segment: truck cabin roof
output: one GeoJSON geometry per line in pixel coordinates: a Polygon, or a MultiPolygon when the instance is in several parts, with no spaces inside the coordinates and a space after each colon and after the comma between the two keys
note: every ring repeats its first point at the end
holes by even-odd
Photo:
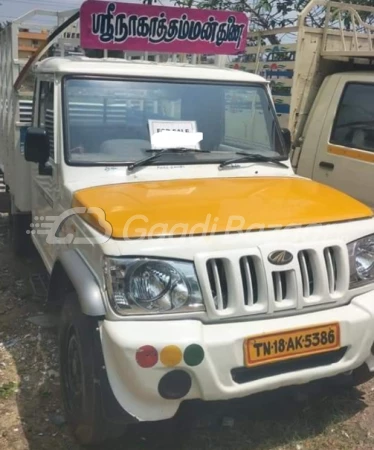
{"type": "Polygon", "coordinates": [[[211,80],[216,81],[250,83],[253,82],[267,84],[266,80],[260,76],[233,69],[218,68],[217,66],[184,64],[174,63],[158,63],[146,61],[132,61],[121,59],[99,59],[83,57],[69,57],[65,58],[55,57],[51,57],[38,62],[34,68],[37,73],[79,74],[99,75],[108,76],[122,76],[147,77],[178,79],[211,80]]]}

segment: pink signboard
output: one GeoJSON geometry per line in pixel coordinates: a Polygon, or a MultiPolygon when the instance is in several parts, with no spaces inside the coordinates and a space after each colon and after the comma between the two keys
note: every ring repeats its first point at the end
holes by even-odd
{"type": "Polygon", "coordinates": [[[86,49],[97,49],[156,52],[201,54],[237,54],[245,51],[248,28],[248,18],[244,13],[158,6],[128,3],[89,0],[82,4],[80,15],[80,24],[81,46],[86,49]]]}

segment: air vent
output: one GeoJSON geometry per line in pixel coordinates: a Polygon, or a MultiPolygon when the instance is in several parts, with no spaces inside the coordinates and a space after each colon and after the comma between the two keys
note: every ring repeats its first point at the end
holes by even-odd
{"type": "Polygon", "coordinates": [[[289,271],[282,271],[278,272],[274,272],[272,273],[273,281],[274,295],[276,303],[277,302],[281,302],[281,301],[286,299],[287,298],[288,290],[288,279],[287,275],[289,274],[289,271]]]}
{"type": "Polygon", "coordinates": [[[247,306],[252,306],[258,302],[258,291],[259,293],[258,284],[258,279],[254,262],[252,257],[244,257],[240,259],[240,267],[241,271],[244,294],[244,301],[247,306]]]}
{"type": "Polygon", "coordinates": [[[334,293],[336,291],[337,283],[337,275],[338,277],[337,268],[336,257],[335,252],[333,247],[329,247],[324,250],[324,256],[327,274],[328,284],[328,286],[330,294],[334,293]]]}
{"type": "Polygon", "coordinates": [[[228,303],[228,293],[227,278],[223,259],[211,259],[207,261],[207,268],[211,291],[213,296],[215,306],[217,310],[226,310],[228,303]]]}
{"type": "Polygon", "coordinates": [[[311,257],[308,251],[304,250],[304,251],[299,252],[298,257],[300,268],[302,282],[303,294],[304,298],[308,298],[313,295],[315,287],[315,281],[311,261],[311,257]]]}

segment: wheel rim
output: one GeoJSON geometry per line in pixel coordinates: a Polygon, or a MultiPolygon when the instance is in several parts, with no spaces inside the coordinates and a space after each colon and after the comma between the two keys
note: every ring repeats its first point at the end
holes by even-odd
{"type": "Polygon", "coordinates": [[[70,411],[77,410],[81,410],[83,395],[83,374],[80,350],[76,334],[71,328],[66,348],[66,360],[64,374],[67,405],[70,411]]]}

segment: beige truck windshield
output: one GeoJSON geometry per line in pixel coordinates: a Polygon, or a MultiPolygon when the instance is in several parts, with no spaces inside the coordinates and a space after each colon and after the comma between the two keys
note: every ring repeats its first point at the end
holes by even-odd
{"type": "Polygon", "coordinates": [[[258,154],[271,158],[286,158],[274,112],[265,88],[261,85],[228,85],[211,83],[191,84],[168,81],[135,81],[69,78],[64,82],[65,140],[66,159],[69,164],[130,164],[148,157],[152,144],[151,136],[161,130],[165,130],[202,133],[202,139],[198,145],[203,152],[191,152],[187,154],[172,154],[168,153],[157,159],[157,164],[170,163],[215,163],[226,160],[241,151],[258,154]]]}

